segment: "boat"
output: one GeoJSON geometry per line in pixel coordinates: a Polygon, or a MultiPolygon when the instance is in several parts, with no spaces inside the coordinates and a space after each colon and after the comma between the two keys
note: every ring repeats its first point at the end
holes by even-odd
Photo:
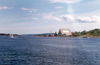
{"type": "Polygon", "coordinates": [[[88,38],[90,37],[84,36],[81,38],[88,38]]]}
{"type": "Polygon", "coordinates": [[[13,38],[13,34],[10,34],[10,38],[13,38]]]}

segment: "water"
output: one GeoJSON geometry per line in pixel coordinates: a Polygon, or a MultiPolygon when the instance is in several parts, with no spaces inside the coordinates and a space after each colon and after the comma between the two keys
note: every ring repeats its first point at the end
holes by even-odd
{"type": "Polygon", "coordinates": [[[66,38],[62,38],[56,37],[58,38],[52,37],[54,38],[50,37],[20,37],[20,36],[18,37],[10,38],[7,36],[1,36],[0,39],[0,65],[100,65],[100,38],[96,38],[96,40],[93,38],[68,38],[64,37],[66,38]]]}

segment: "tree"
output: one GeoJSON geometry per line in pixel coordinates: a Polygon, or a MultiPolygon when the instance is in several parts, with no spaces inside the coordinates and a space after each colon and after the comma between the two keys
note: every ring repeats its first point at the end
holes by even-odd
{"type": "Polygon", "coordinates": [[[98,35],[100,35],[100,31],[98,31],[98,35]]]}
{"type": "Polygon", "coordinates": [[[97,31],[94,31],[93,34],[94,36],[98,36],[98,35],[97,31]]]}
{"type": "Polygon", "coordinates": [[[76,32],[71,34],[74,36],[81,36],[81,33],[80,32],[76,32]]]}
{"type": "Polygon", "coordinates": [[[83,35],[87,34],[87,31],[86,30],[82,31],[81,35],[82,34],[83,35]]]}
{"type": "Polygon", "coordinates": [[[56,31],[54,35],[55,36],[57,36],[58,35],[56,31]]]}

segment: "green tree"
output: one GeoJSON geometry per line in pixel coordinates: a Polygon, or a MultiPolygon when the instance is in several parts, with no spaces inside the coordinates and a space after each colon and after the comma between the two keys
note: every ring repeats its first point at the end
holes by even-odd
{"type": "Polygon", "coordinates": [[[80,32],[76,32],[71,34],[74,36],[80,36],[82,34],[80,32]]]}
{"type": "Polygon", "coordinates": [[[100,35],[100,31],[98,31],[98,35],[100,35]]]}
{"type": "Polygon", "coordinates": [[[86,30],[82,31],[81,35],[82,34],[83,35],[87,34],[87,31],[86,30]]]}
{"type": "Polygon", "coordinates": [[[95,36],[98,36],[98,34],[96,30],[93,32],[94,37],[95,36]]]}
{"type": "Polygon", "coordinates": [[[56,31],[54,35],[55,36],[57,36],[58,35],[56,31]]]}

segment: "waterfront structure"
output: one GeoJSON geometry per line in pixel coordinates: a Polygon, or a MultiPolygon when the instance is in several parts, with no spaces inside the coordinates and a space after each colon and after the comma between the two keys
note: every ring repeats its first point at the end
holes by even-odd
{"type": "Polygon", "coordinates": [[[59,29],[59,31],[58,35],[61,36],[68,36],[72,35],[71,31],[68,29],[59,29]]]}

